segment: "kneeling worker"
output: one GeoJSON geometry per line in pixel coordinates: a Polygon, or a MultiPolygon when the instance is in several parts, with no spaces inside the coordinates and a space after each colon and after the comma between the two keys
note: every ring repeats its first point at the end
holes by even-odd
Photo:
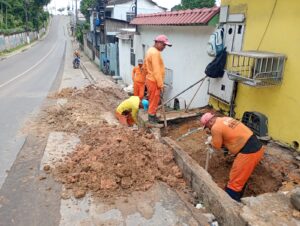
{"type": "Polygon", "coordinates": [[[132,96],[122,102],[117,108],[116,111],[116,116],[120,123],[124,125],[131,126],[132,126],[135,124],[137,124],[137,116],[139,109],[140,102],[140,98],[137,96],[132,96]]]}
{"type": "Polygon", "coordinates": [[[205,113],[201,118],[201,123],[210,130],[212,135],[210,143],[215,150],[220,150],[223,146],[228,149],[230,153],[236,155],[235,159],[232,166],[229,177],[229,181],[225,189],[229,196],[235,200],[240,202],[240,199],[243,195],[246,183],[257,165],[263,156],[265,149],[261,143],[249,128],[239,121],[234,119],[230,117],[217,117],[210,113],[205,113]]]}

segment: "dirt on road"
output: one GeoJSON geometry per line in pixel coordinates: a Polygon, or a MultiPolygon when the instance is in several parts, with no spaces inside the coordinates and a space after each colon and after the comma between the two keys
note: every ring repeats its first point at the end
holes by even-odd
{"type": "MultiPolygon", "coordinates": [[[[186,186],[181,173],[174,161],[172,151],[166,146],[155,139],[153,135],[143,130],[138,130],[111,123],[107,118],[114,117],[114,112],[118,104],[128,96],[117,87],[107,85],[97,86],[91,85],[81,90],[75,89],[65,89],[58,93],[51,95],[50,98],[59,100],[57,104],[46,109],[46,114],[41,120],[39,124],[48,127],[49,131],[60,131],[77,134],[80,138],[81,142],[74,152],[64,157],[64,159],[56,163],[56,166],[51,171],[56,180],[64,184],[67,191],[73,193],[75,197],[80,198],[90,191],[94,196],[101,197],[111,197],[129,194],[133,191],[144,191],[149,189],[154,183],[157,180],[165,182],[172,187],[181,188],[185,188],[186,186]]],[[[70,195],[65,192],[63,196],[67,197],[70,195]]]]}

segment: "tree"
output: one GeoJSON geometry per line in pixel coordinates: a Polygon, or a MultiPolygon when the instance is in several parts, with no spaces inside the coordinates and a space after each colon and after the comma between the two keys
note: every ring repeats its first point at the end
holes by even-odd
{"type": "Polygon", "coordinates": [[[181,4],[177,5],[172,8],[172,11],[182,10],[198,8],[205,8],[205,7],[209,8],[214,6],[215,4],[215,0],[181,0],[181,4]]]}
{"type": "Polygon", "coordinates": [[[97,0],[82,0],[80,3],[80,9],[81,13],[85,16],[86,20],[89,21],[90,15],[88,9],[89,8],[93,8],[96,4],[97,0]]]}

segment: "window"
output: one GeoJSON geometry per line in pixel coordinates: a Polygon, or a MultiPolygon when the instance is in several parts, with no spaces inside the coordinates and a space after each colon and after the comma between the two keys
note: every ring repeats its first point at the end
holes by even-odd
{"type": "Polygon", "coordinates": [[[127,12],[126,15],[126,20],[129,22],[134,19],[135,15],[135,13],[133,12],[127,12]]]}

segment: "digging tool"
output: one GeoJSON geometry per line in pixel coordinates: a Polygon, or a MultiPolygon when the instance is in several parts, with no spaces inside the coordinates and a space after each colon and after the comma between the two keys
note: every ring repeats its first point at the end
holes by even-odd
{"type": "Polygon", "coordinates": [[[201,127],[191,130],[188,132],[177,138],[176,141],[179,141],[188,136],[192,134],[196,133],[196,132],[204,129],[204,127],[201,127]]]}
{"type": "Polygon", "coordinates": [[[193,101],[199,91],[203,84],[205,80],[204,78],[201,83],[193,96],[188,105],[186,108],[185,112],[188,112],[189,109],[191,104],[192,104],[193,101]]]}
{"type": "MultiPolygon", "coordinates": [[[[162,104],[162,110],[164,121],[164,126],[167,133],[167,124],[166,115],[165,108],[164,104],[162,104]]],[[[163,99],[164,101],[163,96],[163,91],[161,94],[161,102],[163,103],[164,102],[163,99]]]]}
{"type": "Polygon", "coordinates": [[[163,103],[159,106],[158,107],[157,109],[159,109],[166,104],[173,100],[177,97],[181,95],[182,94],[196,85],[202,81],[206,79],[204,78],[208,77],[206,76],[204,77],[198,81],[187,88],[181,92],[170,99],[164,102],[161,102],[163,103]]]}
{"type": "Polygon", "coordinates": [[[214,150],[211,146],[210,144],[208,148],[207,147],[207,152],[205,166],[205,170],[208,171],[209,163],[210,158],[211,160],[212,155],[214,152],[214,150]]]}

